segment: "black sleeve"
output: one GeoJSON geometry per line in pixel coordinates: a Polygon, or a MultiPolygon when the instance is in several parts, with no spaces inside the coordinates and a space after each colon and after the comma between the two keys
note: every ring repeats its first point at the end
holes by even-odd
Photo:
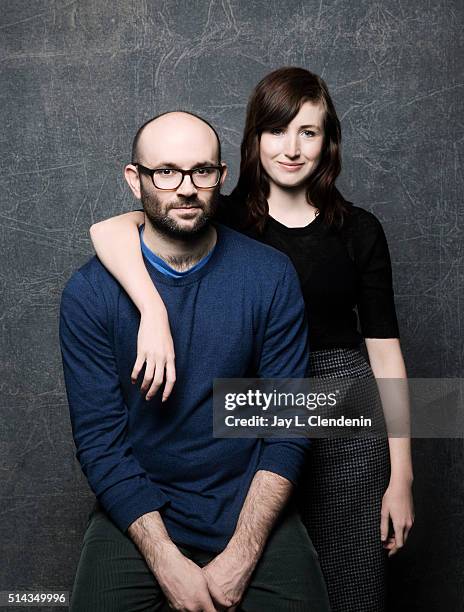
{"type": "Polygon", "coordinates": [[[354,255],[359,276],[357,304],[362,334],[364,338],[399,338],[399,331],[394,301],[394,295],[392,281],[391,261],[387,241],[381,224],[375,216],[363,210],[361,215],[357,215],[353,239],[354,255]]]}
{"type": "Polygon", "coordinates": [[[218,199],[218,205],[215,216],[215,220],[222,224],[235,229],[236,223],[236,204],[230,195],[219,194],[218,199]]]}

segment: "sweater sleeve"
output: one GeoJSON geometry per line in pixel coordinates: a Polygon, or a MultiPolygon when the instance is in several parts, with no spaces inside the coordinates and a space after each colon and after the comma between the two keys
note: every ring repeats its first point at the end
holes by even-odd
{"type": "Polygon", "coordinates": [[[395,308],[390,255],[386,238],[380,221],[372,214],[365,211],[358,221],[357,235],[354,246],[355,250],[355,259],[359,275],[359,283],[357,304],[360,324],[363,337],[368,338],[399,338],[399,331],[395,308]]]}
{"type": "Polygon", "coordinates": [[[97,293],[82,272],[76,272],[69,281],[62,294],[60,313],[60,340],[65,381],[77,458],[92,490],[113,521],[122,531],[126,531],[131,523],[145,513],[159,509],[167,503],[168,499],[160,488],[151,480],[134,455],[127,435],[128,409],[123,399],[115,357],[109,335],[107,309],[102,292],[97,293]]]}
{"type": "MultiPolygon", "coordinates": [[[[268,317],[258,372],[259,378],[304,378],[307,371],[309,355],[305,306],[297,274],[289,259],[282,277],[276,289],[268,317]]],[[[263,451],[257,469],[274,472],[296,484],[310,443],[308,438],[263,438],[263,451]]]]}

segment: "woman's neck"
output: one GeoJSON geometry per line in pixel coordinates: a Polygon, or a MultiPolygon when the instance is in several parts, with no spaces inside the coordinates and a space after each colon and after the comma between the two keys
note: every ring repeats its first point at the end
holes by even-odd
{"type": "Polygon", "coordinates": [[[312,222],[318,213],[317,208],[308,203],[306,196],[306,188],[302,187],[293,189],[285,188],[271,182],[270,187],[270,193],[268,199],[269,212],[270,216],[288,227],[301,227],[307,225],[312,222]]]}

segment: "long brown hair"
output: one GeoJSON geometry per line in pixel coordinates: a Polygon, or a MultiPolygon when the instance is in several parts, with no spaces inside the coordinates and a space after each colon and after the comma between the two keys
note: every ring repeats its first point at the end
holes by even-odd
{"type": "Polygon", "coordinates": [[[321,103],[324,109],[323,132],[323,145],[320,159],[315,169],[308,178],[306,193],[307,201],[317,208],[325,224],[341,226],[345,215],[348,211],[345,201],[334,185],[341,168],[340,146],[341,138],[340,123],[325,82],[317,75],[299,67],[285,67],[274,71],[263,78],[254,89],[248,102],[245,128],[241,148],[241,160],[239,180],[231,195],[236,206],[240,225],[262,232],[269,212],[267,200],[270,192],[269,180],[260,162],[260,138],[264,130],[286,126],[296,116],[304,102],[321,103]]]}

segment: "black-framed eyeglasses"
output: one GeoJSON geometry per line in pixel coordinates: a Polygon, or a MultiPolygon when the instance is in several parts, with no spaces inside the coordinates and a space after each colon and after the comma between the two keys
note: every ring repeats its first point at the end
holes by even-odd
{"type": "Polygon", "coordinates": [[[136,162],[134,164],[140,170],[151,176],[154,185],[157,189],[171,191],[177,190],[183,182],[185,175],[189,176],[192,182],[197,189],[211,189],[218,185],[224,170],[224,166],[207,166],[194,168],[189,170],[185,170],[178,168],[148,168],[136,162]]]}

